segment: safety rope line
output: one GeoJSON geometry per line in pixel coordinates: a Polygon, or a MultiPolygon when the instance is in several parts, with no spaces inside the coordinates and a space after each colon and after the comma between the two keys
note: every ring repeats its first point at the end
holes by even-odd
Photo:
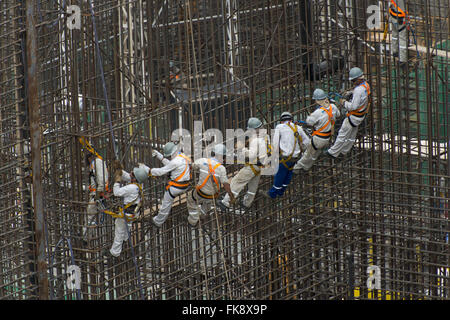
{"type": "Polygon", "coordinates": [[[115,159],[118,159],[118,152],[112,125],[111,111],[109,101],[107,90],[103,66],[103,61],[99,45],[97,29],[96,30],[95,15],[92,0],[89,0],[90,12],[91,12],[93,29],[94,34],[94,38],[96,50],[99,69],[102,83],[102,87],[105,99],[107,111],[109,126],[111,137],[111,141],[113,148],[115,159]]]}

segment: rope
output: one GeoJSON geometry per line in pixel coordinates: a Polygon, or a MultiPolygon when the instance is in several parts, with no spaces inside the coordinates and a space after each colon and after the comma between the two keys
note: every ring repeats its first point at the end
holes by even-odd
{"type": "Polygon", "coordinates": [[[93,29],[94,33],[94,38],[98,62],[102,84],[102,87],[105,99],[107,111],[109,126],[111,137],[111,141],[113,148],[115,159],[118,159],[118,152],[112,125],[111,113],[108,95],[106,85],[105,77],[103,67],[103,62],[102,57],[99,46],[98,35],[96,27],[95,19],[95,15],[93,7],[92,0],[89,0],[89,4],[92,18],[93,29]]]}
{"type": "Polygon", "coordinates": [[[131,251],[137,277],[138,284],[140,291],[142,300],[145,300],[145,297],[144,290],[142,285],[141,278],[135,254],[134,249],[131,238],[131,233],[128,227],[128,224],[124,215],[124,220],[128,236],[128,239],[131,251]]]}

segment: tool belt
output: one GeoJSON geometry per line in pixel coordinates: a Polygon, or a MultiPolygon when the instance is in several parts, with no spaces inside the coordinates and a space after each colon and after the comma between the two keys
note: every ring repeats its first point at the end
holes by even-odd
{"type": "Polygon", "coordinates": [[[201,191],[198,185],[196,188],[197,194],[201,197],[205,199],[216,199],[218,197],[219,193],[219,192],[216,193],[212,195],[209,195],[202,192],[201,191]]]}

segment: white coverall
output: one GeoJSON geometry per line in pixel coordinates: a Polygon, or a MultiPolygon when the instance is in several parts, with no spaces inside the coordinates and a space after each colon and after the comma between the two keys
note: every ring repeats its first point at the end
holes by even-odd
{"type": "MultiPolygon", "coordinates": [[[[243,204],[246,208],[250,207],[257,192],[261,175],[261,167],[257,165],[258,160],[263,167],[268,161],[266,138],[255,134],[249,138],[249,149],[245,148],[242,150],[244,157],[249,159],[248,163],[231,179],[230,189],[236,199],[247,184],[248,189],[243,199],[243,204]]],[[[230,197],[228,192],[221,201],[226,207],[230,207],[230,197]]]]}
{"type": "Polygon", "coordinates": [[[200,217],[200,213],[209,211],[212,206],[214,199],[218,197],[219,189],[224,183],[228,183],[228,179],[226,169],[216,158],[200,158],[193,163],[192,170],[199,170],[198,182],[196,186],[187,196],[187,207],[189,212],[188,221],[192,226],[196,225],[200,217]],[[214,172],[209,171],[209,161],[214,172]],[[213,178],[213,175],[218,183],[218,187],[213,178]],[[198,189],[200,189],[201,194],[199,194],[198,189]],[[206,194],[209,198],[205,198],[206,194]],[[209,179],[204,183],[207,178],[209,179]]]}
{"type": "Polygon", "coordinates": [[[313,164],[318,158],[321,153],[321,150],[328,146],[330,138],[334,129],[334,123],[340,116],[340,112],[336,105],[324,102],[311,114],[307,117],[305,122],[309,125],[314,127],[315,132],[328,133],[331,135],[327,136],[322,136],[319,134],[313,134],[311,141],[302,157],[301,158],[294,167],[294,171],[301,168],[307,171],[311,168],[313,164]],[[330,120],[327,112],[320,108],[322,107],[330,111],[330,106],[332,110],[332,119],[330,120]]]}
{"type": "Polygon", "coordinates": [[[408,56],[408,39],[406,19],[407,17],[403,14],[407,11],[403,0],[397,0],[395,1],[391,1],[390,5],[389,16],[389,20],[392,28],[391,49],[393,54],[398,54],[399,60],[401,62],[407,62],[408,56]],[[400,9],[400,10],[392,3],[394,2],[400,9]],[[403,12],[399,11],[402,10],[403,12]]]}
{"type": "MultiPolygon", "coordinates": [[[[110,250],[111,255],[118,257],[122,250],[122,246],[123,242],[128,240],[127,226],[129,230],[133,224],[130,222],[126,222],[125,218],[115,218],[114,240],[112,246],[110,250]]],[[[119,182],[115,182],[113,188],[113,192],[114,196],[123,198],[123,205],[125,206],[132,202],[137,205],[141,202],[139,187],[136,183],[130,183],[122,187],[121,187],[119,182]]],[[[127,172],[123,171],[122,181],[126,182],[130,182],[130,176],[127,172]]]]}
{"type": "MultiPolygon", "coordinates": [[[[358,130],[358,126],[362,123],[365,118],[365,114],[364,116],[347,115],[347,116],[344,120],[340,129],[339,130],[338,135],[334,144],[329,150],[328,148],[328,153],[334,157],[338,157],[341,153],[346,154],[350,151],[352,147],[355,142],[358,130]]],[[[365,87],[361,84],[360,84],[354,88],[353,93],[353,97],[351,102],[345,101],[344,108],[349,112],[359,110],[363,112],[367,110],[369,99],[368,93],[365,87]]],[[[364,83],[368,86],[367,82],[364,83]]]]}
{"type": "Polygon", "coordinates": [[[106,191],[109,177],[108,172],[105,161],[97,157],[90,163],[89,186],[89,202],[87,208],[87,223],[83,227],[83,237],[88,238],[88,228],[94,226],[97,212],[97,206],[95,198],[96,193],[101,193],[106,191]]]}
{"type": "Polygon", "coordinates": [[[297,125],[290,121],[284,121],[275,127],[275,131],[273,139],[272,149],[275,153],[279,149],[280,162],[277,171],[274,177],[272,188],[268,191],[268,194],[271,198],[282,197],[291,181],[293,174],[293,168],[301,153],[310,143],[310,139],[300,126],[297,125]],[[295,127],[298,134],[301,139],[301,143],[294,133],[295,127]]]}
{"type": "MultiPolygon", "coordinates": [[[[170,174],[170,178],[173,183],[182,185],[186,185],[186,187],[178,187],[169,184],[166,188],[166,191],[163,198],[162,203],[157,216],[153,217],[153,221],[157,226],[161,226],[167,219],[169,215],[175,198],[188,190],[188,183],[190,179],[190,162],[183,153],[176,153],[174,157],[170,160],[163,157],[161,153],[155,151],[157,158],[162,162],[164,166],[160,168],[151,168],[151,174],[153,176],[161,176],[166,174],[170,174]],[[173,182],[178,178],[177,182],[173,182]]],[[[143,166],[146,171],[150,170],[149,168],[144,165],[143,166]]]]}

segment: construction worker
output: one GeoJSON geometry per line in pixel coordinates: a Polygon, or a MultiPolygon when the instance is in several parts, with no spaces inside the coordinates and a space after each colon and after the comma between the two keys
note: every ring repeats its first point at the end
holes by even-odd
{"type": "Polygon", "coordinates": [[[151,168],[151,169],[144,165],[142,167],[153,176],[162,176],[170,173],[170,180],[166,187],[166,191],[163,198],[161,206],[158,213],[152,220],[153,224],[157,227],[160,227],[167,219],[169,215],[175,198],[187,191],[190,183],[191,175],[191,160],[183,153],[178,151],[177,145],[172,142],[168,142],[163,149],[163,154],[155,150],[152,151],[152,156],[155,157],[162,162],[164,166],[160,168],[151,168]]]}
{"type": "Polygon", "coordinates": [[[196,227],[200,217],[200,213],[206,213],[210,209],[213,202],[219,195],[219,193],[222,185],[229,195],[231,203],[234,203],[235,199],[230,187],[227,176],[226,169],[216,157],[216,156],[223,157],[226,155],[226,147],[222,144],[216,144],[211,154],[212,158],[201,158],[195,161],[192,166],[192,170],[199,170],[198,180],[195,188],[187,194],[187,207],[189,212],[188,221],[191,226],[196,227]]]}
{"type": "MultiPolygon", "coordinates": [[[[244,157],[248,158],[248,162],[245,165],[232,179],[230,185],[231,191],[236,199],[246,185],[249,187],[243,199],[241,204],[246,210],[250,207],[253,201],[257,191],[261,175],[261,170],[267,162],[268,152],[268,144],[266,143],[267,137],[262,137],[260,136],[263,123],[257,118],[252,117],[248,121],[247,129],[254,129],[255,131],[253,135],[249,139],[249,149],[243,148],[242,150],[244,157]]],[[[222,200],[217,203],[224,210],[230,209],[230,197],[227,193],[222,200]]]]}
{"type": "Polygon", "coordinates": [[[407,24],[406,22],[407,18],[406,9],[405,5],[404,0],[390,0],[389,11],[389,19],[391,26],[392,33],[391,44],[391,50],[394,57],[398,57],[400,63],[406,63],[408,59],[408,43],[407,24]]]}
{"type": "Polygon", "coordinates": [[[323,90],[318,88],[313,93],[313,99],[319,107],[311,114],[306,119],[306,125],[313,127],[315,129],[312,134],[311,142],[308,146],[304,154],[294,167],[294,171],[301,170],[307,171],[312,167],[313,163],[317,160],[323,149],[328,146],[330,139],[334,133],[335,120],[340,116],[340,112],[336,105],[332,104],[323,90]]]}
{"type": "Polygon", "coordinates": [[[89,172],[89,184],[88,188],[89,192],[89,202],[87,208],[87,224],[83,226],[83,236],[87,241],[88,233],[88,228],[90,228],[96,224],[95,220],[98,212],[97,207],[97,201],[104,201],[105,195],[109,188],[108,181],[109,179],[107,167],[105,161],[101,158],[89,152],[86,156],[86,164],[88,168],[89,172]]]}
{"type": "Polygon", "coordinates": [[[353,85],[352,98],[350,102],[343,99],[341,99],[346,116],[339,131],[335,142],[333,146],[325,152],[329,156],[336,158],[341,154],[347,154],[351,149],[355,141],[358,130],[358,126],[363,122],[368,111],[369,107],[370,86],[364,78],[363,71],[357,67],[350,69],[349,78],[353,85]]]}
{"type": "Polygon", "coordinates": [[[272,198],[281,197],[284,193],[292,178],[292,171],[295,164],[298,160],[302,151],[306,149],[310,142],[310,139],[300,126],[294,123],[292,114],[288,112],[282,112],[280,119],[281,123],[276,126],[273,139],[272,150],[279,150],[280,161],[277,173],[275,175],[273,185],[267,194],[272,198]]]}
{"type": "Polygon", "coordinates": [[[122,250],[123,241],[127,241],[129,237],[128,232],[132,225],[132,221],[139,213],[143,199],[142,196],[142,185],[148,177],[148,173],[143,168],[137,167],[130,173],[127,172],[121,169],[116,170],[114,176],[113,194],[114,196],[123,198],[123,218],[115,218],[114,240],[110,250],[111,255],[118,257],[122,250]],[[121,182],[126,185],[121,186],[121,182]]]}

